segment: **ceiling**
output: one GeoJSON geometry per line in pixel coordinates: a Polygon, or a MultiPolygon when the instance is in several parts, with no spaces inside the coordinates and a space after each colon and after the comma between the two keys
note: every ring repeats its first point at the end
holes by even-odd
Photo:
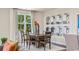
{"type": "Polygon", "coordinates": [[[17,8],[20,9],[26,10],[37,11],[45,11],[53,9],[56,9],[54,8],[17,8]]]}

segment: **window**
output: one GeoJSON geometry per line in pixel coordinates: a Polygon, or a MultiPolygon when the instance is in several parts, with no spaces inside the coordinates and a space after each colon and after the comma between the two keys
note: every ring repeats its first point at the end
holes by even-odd
{"type": "Polygon", "coordinates": [[[27,31],[31,32],[31,16],[27,15],[26,16],[26,31],[29,32],[27,31]]]}
{"type": "Polygon", "coordinates": [[[25,15],[18,15],[18,31],[31,32],[31,15],[27,15],[23,14],[25,15]]]}
{"type": "Polygon", "coordinates": [[[18,31],[23,31],[24,29],[24,15],[18,15],[18,31]]]}

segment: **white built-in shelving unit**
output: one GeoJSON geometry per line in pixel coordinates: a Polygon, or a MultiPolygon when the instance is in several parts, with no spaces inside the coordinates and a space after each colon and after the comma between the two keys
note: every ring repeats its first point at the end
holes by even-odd
{"type": "Polygon", "coordinates": [[[45,21],[45,31],[51,31],[53,33],[51,34],[61,35],[69,33],[69,14],[65,13],[62,15],[59,14],[55,16],[46,16],[45,21]]]}

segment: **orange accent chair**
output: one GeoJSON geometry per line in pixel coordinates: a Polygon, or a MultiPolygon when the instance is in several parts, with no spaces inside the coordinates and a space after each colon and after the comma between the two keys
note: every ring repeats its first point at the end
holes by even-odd
{"type": "Polygon", "coordinates": [[[17,51],[18,45],[18,43],[10,40],[7,40],[4,45],[3,47],[3,51],[17,51]]]}

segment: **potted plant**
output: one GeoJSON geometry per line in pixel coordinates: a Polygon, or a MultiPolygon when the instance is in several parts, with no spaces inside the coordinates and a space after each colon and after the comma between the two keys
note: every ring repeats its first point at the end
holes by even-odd
{"type": "Polygon", "coordinates": [[[2,44],[4,44],[7,40],[6,36],[5,38],[4,36],[2,39],[1,37],[2,44]]]}

